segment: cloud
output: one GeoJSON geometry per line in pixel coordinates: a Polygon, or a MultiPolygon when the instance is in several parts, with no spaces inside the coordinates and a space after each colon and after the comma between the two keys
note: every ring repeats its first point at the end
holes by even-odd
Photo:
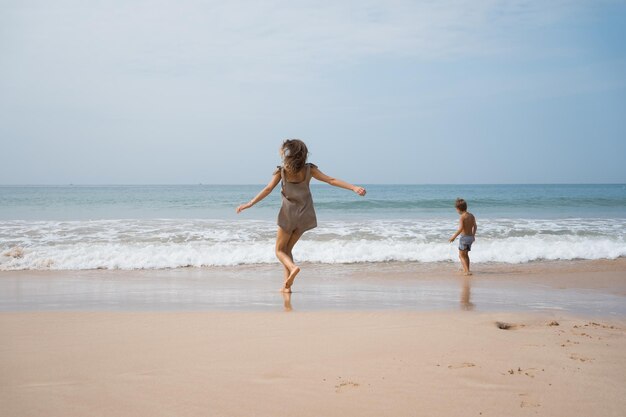
{"type": "Polygon", "coordinates": [[[592,18],[594,8],[609,1],[556,0],[546,1],[453,0],[423,1],[393,0],[331,1],[231,0],[224,2],[211,1],[58,0],[3,2],[0,9],[0,109],[11,111],[17,121],[35,114],[47,117],[80,116],[86,126],[88,117],[131,120],[144,119],[158,123],[164,118],[204,120],[206,113],[215,115],[214,123],[236,119],[244,112],[248,118],[273,119],[277,108],[299,118],[303,104],[310,107],[310,114],[318,116],[353,110],[356,118],[368,105],[372,113],[391,118],[403,107],[410,113],[463,97],[469,101],[488,96],[509,95],[539,97],[589,90],[605,90],[615,87],[615,76],[602,78],[607,71],[602,63],[585,63],[587,69],[569,65],[563,55],[576,54],[577,42],[547,41],[540,36],[552,27],[567,27],[569,22],[592,18]],[[532,62],[548,56],[559,64],[534,68],[532,62]],[[346,75],[360,72],[366,75],[352,86],[345,85],[346,75]],[[420,94],[403,93],[401,83],[390,79],[396,75],[420,94]],[[525,64],[492,69],[492,64],[509,60],[525,64]],[[386,84],[390,92],[372,92],[369,85],[386,84]],[[467,68],[484,59],[470,75],[467,68]],[[299,103],[298,111],[282,103],[299,103]],[[376,74],[376,64],[389,74],[376,74]],[[421,71],[418,80],[409,72],[421,71]]]}
{"type": "Polygon", "coordinates": [[[9,59],[1,66],[20,72],[19,64],[44,66],[48,73],[81,72],[83,77],[89,74],[120,74],[143,77],[153,75],[172,77],[209,74],[226,78],[280,80],[285,77],[359,63],[368,59],[396,57],[426,61],[451,60],[467,57],[512,53],[512,49],[524,47],[520,34],[584,12],[589,2],[559,0],[543,1],[450,0],[432,1],[413,1],[401,0],[323,1],[233,0],[225,2],[183,1],[125,1],[91,2],[61,1],[26,2],[5,6],[5,41],[0,47],[0,52],[9,59]]]}
{"type": "MultiPolygon", "coordinates": [[[[391,142],[408,147],[405,178],[453,180],[443,159],[453,155],[445,142],[462,137],[489,150],[477,156],[477,166],[491,166],[493,160],[509,161],[509,153],[492,153],[480,123],[502,119],[511,123],[500,130],[505,142],[527,143],[528,120],[519,117],[525,110],[556,117],[536,117],[536,142],[554,140],[550,133],[566,126],[571,132],[563,148],[590,129],[603,129],[606,137],[622,138],[624,53],[619,43],[624,9],[606,7],[610,0],[428,0],[295,1],[263,0],[198,1],[74,0],[2,0],[0,4],[0,136],[12,140],[11,156],[0,175],[7,182],[72,181],[194,181],[205,169],[214,180],[233,168],[226,156],[243,150],[255,161],[268,143],[274,158],[276,138],[295,136],[315,138],[317,151],[329,150],[326,163],[344,164],[339,147],[354,156],[354,165],[368,159],[390,181],[397,181],[398,162],[378,162],[391,142]],[[435,146],[435,159],[418,147],[425,143],[435,146]],[[409,159],[416,154],[425,155],[420,165],[409,159]],[[567,100],[544,100],[564,96],[567,100]]],[[[583,157],[563,169],[577,170],[588,161],[583,157]]],[[[255,181],[254,176],[242,173],[232,181],[255,181]]],[[[265,174],[267,162],[259,159],[255,169],[265,174]]],[[[560,153],[542,153],[558,161],[560,153]]],[[[534,155],[522,162],[535,164],[534,155]]],[[[581,178],[577,171],[570,178],[581,178]]]]}

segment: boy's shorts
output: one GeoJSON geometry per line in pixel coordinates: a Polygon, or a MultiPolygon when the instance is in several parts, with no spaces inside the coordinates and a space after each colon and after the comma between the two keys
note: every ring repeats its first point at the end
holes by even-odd
{"type": "Polygon", "coordinates": [[[461,234],[459,241],[459,250],[462,251],[471,251],[471,246],[475,239],[474,236],[462,235],[461,234]]]}

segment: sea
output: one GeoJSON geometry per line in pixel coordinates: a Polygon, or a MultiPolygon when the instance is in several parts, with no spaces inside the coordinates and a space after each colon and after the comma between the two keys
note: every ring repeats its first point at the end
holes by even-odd
{"type": "MultiPolygon", "coordinates": [[[[626,184],[562,185],[365,185],[368,194],[364,197],[321,183],[311,187],[318,219],[318,227],[305,233],[293,252],[296,262],[331,264],[410,262],[429,264],[457,261],[457,245],[447,242],[459,224],[453,201],[458,197],[465,198],[478,223],[478,232],[471,254],[472,262],[513,264],[586,259],[614,259],[626,256],[626,184]]],[[[263,201],[238,215],[235,208],[253,197],[262,189],[261,185],[198,185],[126,185],[0,186],[0,271],[25,270],[123,270],[193,268],[277,263],[274,253],[277,214],[281,203],[279,186],[263,201]]]]}

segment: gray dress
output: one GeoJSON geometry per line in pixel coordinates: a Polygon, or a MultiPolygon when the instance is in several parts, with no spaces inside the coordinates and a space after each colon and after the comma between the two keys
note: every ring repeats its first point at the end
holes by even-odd
{"type": "Polygon", "coordinates": [[[315,228],[317,225],[316,217],[309,185],[311,178],[311,168],[316,166],[310,163],[305,164],[306,173],[305,178],[302,182],[296,183],[290,182],[286,180],[284,167],[279,166],[275,172],[280,171],[281,177],[281,185],[282,205],[278,215],[277,225],[285,231],[290,233],[296,230],[303,232],[315,228]]]}

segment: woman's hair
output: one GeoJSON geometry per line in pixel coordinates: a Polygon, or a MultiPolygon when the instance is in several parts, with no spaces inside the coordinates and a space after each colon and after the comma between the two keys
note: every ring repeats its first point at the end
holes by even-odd
{"type": "Polygon", "coordinates": [[[298,139],[288,139],[283,142],[282,147],[285,169],[290,172],[297,172],[304,168],[308,155],[308,150],[304,142],[298,139]]]}

